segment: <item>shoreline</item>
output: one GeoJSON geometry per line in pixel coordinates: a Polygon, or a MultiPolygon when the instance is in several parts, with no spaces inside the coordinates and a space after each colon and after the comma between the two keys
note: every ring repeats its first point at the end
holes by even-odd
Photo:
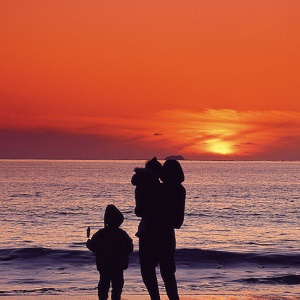
{"type": "MultiPolygon", "coordinates": [[[[199,295],[191,294],[181,295],[179,300],[196,300],[194,299],[202,300],[295,300],[300,299],[300,296],[286,296],[276,294],[264,295],[254,293],[250,293],[240,294],[236,293],[210,294],[203,294],[199,295]]],[[[28,300],[38,300],[36,299],[48,300],[98,300],[97,294],[93,295],[70,295],[72,294],[65,295],[61,294],[53,295],[34,295],[36,296],[28,295],[19,296],[9,295],[3,296],[2,297],[0,293],[0,300],[19,300],[23,299],[28,300]]],[[[122,296],[122,300],[148,300],[150,299],[148,295],[136,295],[124,294],[122,296]]],[[[166,295],[162,295],[160,300],[168,300],[168,297],[166,295]]]]}

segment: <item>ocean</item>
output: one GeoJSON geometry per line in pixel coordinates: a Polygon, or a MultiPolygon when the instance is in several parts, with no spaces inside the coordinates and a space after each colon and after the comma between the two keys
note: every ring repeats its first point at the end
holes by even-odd
{"type": "MultiPolygon", "coordinates": [[[[177,243],[176,262],[179,293],[183,295],[205,295],[223,293],[230,295],[254,293],[258,295],[299,298],[300,290],[300,162],[181,161],[186,178],[184,184],[187,192],[185,222],[182,228],[176,231],[177,243]]],[[[0,296],[33,295],[97,295],[98,274],[93,254],[85,247],[87,226],[91,226],[92,234],[103,226],[103,214],[107,204],[114,204],[123,212],[125,219],[122,226],[134,240],[134,252],[131,256],[129,268],[125,272],[124,294],[147,295],[140,275],[138,256],[138,240],[135,236],[139,220],[134,214],[134,187],[130,182],[135,167],[144,167],[144,161],[138,160],[117,161],[43,160],[0,160],[0,296]]],[[[160,288],[164,295],[162,280],[159,276],[160,288]]]]}

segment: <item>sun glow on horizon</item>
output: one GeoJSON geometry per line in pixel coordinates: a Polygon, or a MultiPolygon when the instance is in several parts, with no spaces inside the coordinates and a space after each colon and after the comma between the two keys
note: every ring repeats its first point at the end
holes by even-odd
{"type": "Polygon", "coordinates": [[[223,141],[219,139],[212,139],[207,141],[207,150],[212,153],[220,154],[225,155],[232,154],[235,152],[233,146],[230,142],[226,141],[223,141]]]}
{"type": "MultiPolygon", "coordinates": [[[[107,144],[107,149],[118,143],[132,151],[134,144],[139,154],[141,148],[145,153],[154,153],[159,156],[175,151],[188,158],[207,158],[212,159],[219,156],[223,156],[231,159],[252,157],[252,159],[267,149],[271,151],[274,145],[279,145],[286,148],[290,146],[289,141],[293,140],[295,147],[291,149],[297,155],[297,145],[300,141],[295,137],[299,136],[300,124],[300,115],[296,112],[219,110],[210,109],[201,111],[165,110],[146,116],[93,117],[81,115],[36,115],[0,113],[1,120],[0,131],[9,132],[20,129],[22,137],[27,132],[36,140],[39,132],[51,139],[56,133],[67,137],[83,139],[90,139],[93,146],[95,141],[99,141],[99,145],[107,144]]],[[[111,149],[105,155],[111,157],[111,149]]],[[[98,151],[104,151],[102,145],[98,151]]]]}

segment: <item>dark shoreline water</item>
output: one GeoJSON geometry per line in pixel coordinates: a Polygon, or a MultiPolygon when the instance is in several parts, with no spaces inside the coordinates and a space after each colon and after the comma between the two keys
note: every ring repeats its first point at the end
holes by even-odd
{"type": "MultiPolygon", "coordinates": [[[[180,268],[202,268],[219,265],[234,267],[238,267],[240,265],[245,266],[245,264],[254,265],[263,267],[270,266],[278,266],[283,268],[294,267],[300,267],[300,253],[289,253],[285,254],[279,253],[253,253],[255,252],[245,253],[231,252],[211,250],[193,249],[177,249],[175,254],[177,266],[180,268]]],[[[94,264],[94,255],[87,250],[67,249],[55,249],[40,247],[28,247],[24,248],[14,248],[0,249],[0,263],[9,262],[13,264],[15,262],[19,265],[22,263],[29,263],[33,267],[37,267],[45,261],[54,264],[66,263],[73,264],[94,264]]],[[[130,256],[130,263],[132,267],[138,265],[138,255],[137,250],[130,256]]]]}
{"type": "MultiPolygon", "coordinates": [[[[178,276],[178,285],[185,294],[189,292],[196,293],[203,292],[203,288],[194,287],[198,279],[203,280],[203,274],[210,274],[209,278],[204,278],[206,286],[206,290],[209,290],[207,281],[210,280],[212,285],[220,280],[223,281],[221,286],[230,286],[245,285],[257,289],[258,285],[262,290],[266,289],[275,290],[283,286],[286,291],[290,288],[298,286],[300,291],[300,272],[296,272],[300,267],[300,253],[286,254],[264,253],[237,253],[221,251],[194,249],[177,249],[176,254],[177,273],[184,276],[178,276]],[[190,281],[190,283],[186,283],[182,286],[183,281],[190,281]],[[227,273],[232,273],[229,277],[227,273]]],[[[17,295],[21,293],[25,295],[30,295],[38,293],[47,295],[67,292],[74,292],[72,286],[72,282],[66,283],[61,287],[55,285],[55,279],[52,283],[53,274],[58,273],[69,275],[76,272],[79,268],[82,276],[82,270],[88,270],[93,273],[95,262],[95,258],[93,254],[87,250],[69,249],[54,249],[39,247],[26,247],[28,248],[0,249],[0,269],[18,272],[18,270],[30,270],[31,274],[27,279],[37,284],[37,279],[35,274],[41,272],[50,279],[47,285],[45,281],[40,280],[40,285],[46,285],[42,288],[32,290],[24,278],[25,284],[24,288],[20,289],[14,288],[9,290],[1,288],[0,295],[17,295]]],[[[135,277],[139,272],[139,267],[138,252],[134,251],[130,258],[130,263],[129,268],[126,272],[128,277],[135,277]]],[[[78,292],[92,292],[94,288],[86,287],[82,284],[78,287],[78,292]]]]}

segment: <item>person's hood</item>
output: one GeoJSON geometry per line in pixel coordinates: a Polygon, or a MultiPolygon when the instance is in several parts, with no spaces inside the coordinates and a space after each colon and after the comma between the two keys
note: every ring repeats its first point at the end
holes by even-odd
{"type": "Polygon", "coordinates": [[[107,205],[104,216],[104,220],[105,226],[109,226],[118,227],[123,223],[124,219],[124,217],[120,210],[114,205],[110,204],[112,205],[107,205]]]}

